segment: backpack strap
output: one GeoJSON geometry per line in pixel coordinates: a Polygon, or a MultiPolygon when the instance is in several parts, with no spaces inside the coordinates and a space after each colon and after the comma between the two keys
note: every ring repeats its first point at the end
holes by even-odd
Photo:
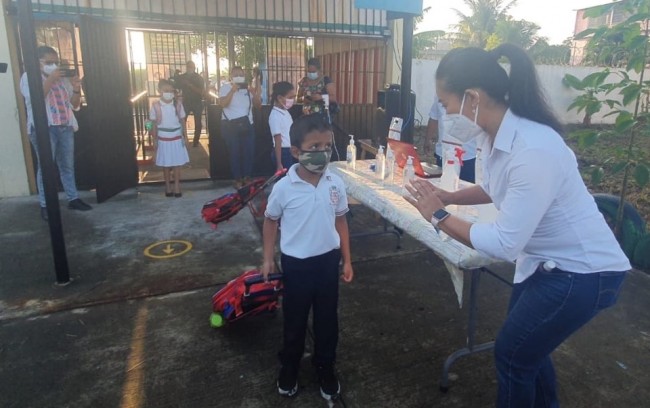
{"type": "Polygon", "coordinates": [[[153,106],[156,117],[156,121],[157,125],[160,125],[162,121],[162,110],[160,101],[155,101],[157,102],[154,102],[153,106]]]}
{"type": "MultiPolygon", "coordinates": [[[[154,110],[156,117],[156,121],[157,125],[160,125],[162,121],[162,110],[160,101],[156,101],[153,105],[154,110]]],[[[182,113],[181,108],[182,110],[182,104],[178,101],[174,100],[175,109],[176,115],[180,122],[182,113]]]]}

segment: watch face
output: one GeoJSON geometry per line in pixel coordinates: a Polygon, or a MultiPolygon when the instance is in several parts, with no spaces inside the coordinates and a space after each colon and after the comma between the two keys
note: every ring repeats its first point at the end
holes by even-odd
{"type": "Polygon", "coordinates": [[[435,211],[433,215],[433,217],[439,221],[447,217],[450,214],[444,209],[440,209],[436,211],[435,211]]]}

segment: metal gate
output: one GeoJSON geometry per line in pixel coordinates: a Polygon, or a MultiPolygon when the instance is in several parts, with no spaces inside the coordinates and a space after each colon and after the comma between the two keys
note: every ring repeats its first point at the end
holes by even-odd
{"type": "Polygon", "coordinates": [[[118,25],[86,16],[80,16],[80,40],[84,65],[84,88],[87,105],[87,127],[92,130],[92,144],[95,162],[95,176],[98,202],[102,202],[123,190],[137,185],[137,167],[134,155],[133,126],[131,119],[131,111],[129,87],[129,76],[124,29],[118,25]]]}
{"type": "Polygon", "coordinates": [[[123,190],[137,185],[137,168],[134,155],[133,129],[131,108],[129,93],[129,76],[124,29],[118,25],[102,20],[86,16],[81,16],[71,21],[38,21],[35,26],[38,43],[52,46],[57,49],[62,63],[76,68],[83,78],[82,87],[82,105],[80,111],[75,114],[79,123],[79,129],[75,137],[75,169],[77,184],[81,189],[96,189],[97,201],[102,202],[123,190]]]}
{"type": "MultiPolygon", "coordinates": [[[[268,114],[272,103],[270,99],[272,84],[278,81],[287,81],[296,85],[306,73],[306,60],[311,57],[317,57],[321,59],[323,73],[334,81],[341,112],[335,119],[337,144],[341,148],[345,148],[348,134],[354,134],[357,139],[374,139],[375,129],[375,113],[377,106],[377,91],[383,86],[385,78],[385,44],[383,40],[333,37],[279,36],[235,33],[139,30],[134,29],[127,32],[129,48],[131,75],[131,93],[138,98],[134,106],[134,120],[138,149],[138,158],[145,158],[147,138],[144,126],[150,103],[149,98],[157,98],[157,82],[161,79],[170,79],[184,71],[186,62],[192,60],[208,85],[212,96],[216,97],[223,82],[228,80],[229,68],[236,65],[244,68],[250,81],[258,81],[262,87],[263,111],[255,113],[257,139],[255,151],[256,173],[263,174],[270,170],[271,140],[268,124],[268,114]]],[[[211,166],[210,173],[212,178],[229,178],[227,166],[217,165],[213,162],[228,162],[220,136],[214,137],[214,133],[218,133],[218,125],[210,124],[219,116],[209,113],[215,110],[208,105],[205,129],[212,133],[209,151],[210,155],[211,166]]],[[[208,104],[215,104],[215,98],[207,98],[208,104]]]]}

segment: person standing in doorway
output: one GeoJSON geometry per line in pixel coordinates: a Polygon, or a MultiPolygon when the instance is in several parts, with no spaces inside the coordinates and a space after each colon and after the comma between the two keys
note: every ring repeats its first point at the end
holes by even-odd
{"type": "Polygon", "coordinates": [[[189,162],[186,146],[187,142],[187,134],[183,125],[186,115],[182,104],[176,100],[173,83],[167,80],[161,80],[158,87],[161,95],[160,100],[153,103],[150,113],[150,119],[153,124],[153,136],[156,165],[162,167],[163,171],[166,189],[165,197],[181,197],[180,180],[180,174],[181,166],[189,162]],[[172,189],[171,180],[172,170],[174,174],[174,184],[172,189]]]}
{"type": "MultiPolygon", "coordinates": [[[[63,72],[59,68],[59,57],[56,50],[48,46],[40,46],[37,50],[41,71],[47,116],[50,142],[52,147],[53,158],[59,170],[61,183],[67,196],[69,209],[84,211],[89,211],[93,208],[79,198],[76,186],[74,163],[74,132],[78,130],[78,124],[73,111],[79,109],[81,100],[81,80],[78,75],[70,78],[63,76],[63,72]]],[[[40,207],[40,214],[43,220],[48,221],[43,183],[42,170],[40,161],[37,136],[35,131],[31,97],[26,72],[20,79],[20,90],[24,97],[27,111],[27,131],[31,142],[35,150],[38,164],[37,175],[37,183],[40,207]]]]}
{"type": "Polygon", "coordinates": [[[252,176],[255,144],[255,134],[253,124],[253,116],[252,112],[253,106],[259,107],[261,103],[259,88],[248,87],[244,71],[241,67],[236,66],[231,69],[231,82],[224,84],[221,88],[219,94],[219,102],[222,107],[221,133],[227,145],[229,151],[231,170],[235,188],[240,188],[252,176]]]}
{"type": "Polygon", "coordinates": [[[188,116],[192,113],[194,120],[194,128],[193,147],[198,147],[202,128],[202,116],[204,108],[204,104],[203,100],[205,92],[205,82],[200,74],[196,73],[196,67],[193,61],[186,62],[186,72],[178,77],[178,82],[177,86],[181,89],[183,98],[183,105],[185,112],[188,116]]]}

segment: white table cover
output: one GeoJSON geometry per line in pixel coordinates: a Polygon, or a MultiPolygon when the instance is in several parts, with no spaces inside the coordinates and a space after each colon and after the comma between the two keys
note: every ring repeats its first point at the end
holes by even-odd
{"type": "MultiPolygon", "coordinates": [[[[330,170],[342,178],[346,186],[347,194],[375,211],[394,225],[400,228],[431,249],[442,258],[446,265],[453,283],[459,304],[462,305],[463,283],[463,269],[473,269],[489,265],[497,261],[452,239],[442,232],[438,233],[431,224],[423,218],[416,208],[409,203],[403,198],[403,194],[408,194],[402,189],[401,182],[402,178],[400,168],[396,173],[394,178],[395,184],[388,181],[382,182],[370,168],[374,160],[358,161],[354,170],[348,169],[345,162],[332,162],[329,166],[330,170]]],[[[447,206],[447,210],[451,213],[466,219],[471,222],[478,222],[479,212],[495,213],[493,204],[480,206],[447,206]]],[[[438,183],[440,179],[428,179],[434,184],[438,183]]]]}

